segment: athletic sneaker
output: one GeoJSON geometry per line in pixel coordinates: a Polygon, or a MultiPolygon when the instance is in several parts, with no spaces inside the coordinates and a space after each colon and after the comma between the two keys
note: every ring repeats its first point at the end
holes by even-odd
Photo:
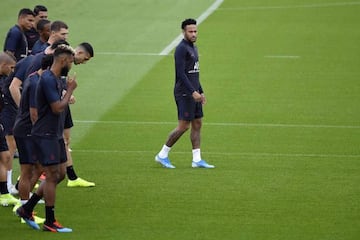
{"type": "Polygon", "coordinates": [[[45,223],[44,222],[43,229],[44,231],[57,232],[63,233],[67,233],[72,232],[72,229],[70,228],[63,227],[61,224],[56,221],[55,222],[51,224],[45,223]]]}
{"type": "Polygon", "coordinates": [[[15,205],[19,203],[20,201],[9,193],[5,194],[1,194],[0,197],[0,205],[4,206],[15,205]]]}
{"type": "MultiPolygon", "coordinates": [[[[34,212],[33,212],[32,216],[33,216],[35,223],[39,224],[43,224],[45,222],[45,218],[43,218],[36,216],[34,212]]],[[[21,223],[26,223],[24,219],[22,217],[21,219],[21,223]]]]}
{"type": "Polygon", "coordinates": [[[15,214],[16,212],[16,210],[23,205],[21,203],[20,201],[16,204],[15,204],[12,210],[15,214]]]}
{"type": "Polygon", "coordinates": [[[192,167],[195,168],[215,168],[215,166],[213,165],[211,165],[205,162],[207,161],[204,160],[202,160],[198,162],[194,162],[193,160],[192,165],[192,167]]]}
{"type": "MultiPolygon", "coordinates": [[[[41,224],[45,222],[45,218],[43,218],[36,216],[36,213],[34,212],[33,211],[32,215],[34,219],[34,220],[37,224],[41,224]]],[[[13,211],[16,215],[16,210],[22,206],[20,202],[13,207],[13,211]]],[[[26,223],[24,219],[22,217],[21,219],[21,223],[26,223]]]]}
{"type": "Polygon", "coordinates": [[[18,188],[17,190],[15,185],[11,185],[10,190],[9,188],[9,193],[14,196],[14,195],[18,195],[19,193],[18,188]]]}
{"type": "Polygon", "coordinates": [[[168,168],[175,168],[175,166],[171,164],[170,159],[168,157],[164,158],[160,158],[159,155],[156,155],[155,160],[156,162],[160,163],[163,167],[168,168]]]}
{"type": "Polygon", "coordinates": [[[32,228],[38,230],[40,229],[39,225],[36,223],[34,217],[32,213],[27,213],[23,207],[19,207],[16,211],[16,215],[22,218],[25,222],[28,225],[32,228]]]}
{"type": "Polygon", "coordinates": [[[77,179],[73,180],[68,180],[67,185],[67,187],[94,187],[95,185],[95,183],[87,181],[83,179],[78,177],[77,179]]]}

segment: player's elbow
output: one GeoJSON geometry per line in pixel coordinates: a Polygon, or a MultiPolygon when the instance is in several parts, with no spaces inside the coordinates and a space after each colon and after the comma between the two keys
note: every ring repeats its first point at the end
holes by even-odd
{"type": "Polygon", "coordinates": [[[51,110],[53,113],[58,115],[59,114],[63,112],[65,108],[62,105],[60,101],[50,104],[51,108],[51,110]]]}
{"type": "Polygon", "coordinates": [[[9,90],[12,95],[15,94],[20,91],[20,90],[22,83],[20,79],[16,78],[14,78],[11,82],[9,88],[9,90]]]}

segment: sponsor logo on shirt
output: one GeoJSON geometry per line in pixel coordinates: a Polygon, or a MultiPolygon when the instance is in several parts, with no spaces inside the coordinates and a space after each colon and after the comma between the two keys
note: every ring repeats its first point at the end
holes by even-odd
{"type": "Polygon", "coordinates": [[[195,63],[193,69],[188,71],[188,73],[196,73],[200,72],[200,70],[199,61],[198,61],[196,62],[195,63]]]}

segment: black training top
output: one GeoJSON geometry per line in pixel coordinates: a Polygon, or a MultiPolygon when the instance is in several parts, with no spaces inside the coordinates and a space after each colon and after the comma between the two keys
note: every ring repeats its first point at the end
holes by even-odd
{"type": "Polygon", "coordinates": [[[183,39],[176,48],[174,55],[175,61],[175,71],[176,75],[175,82],[174,93],[175,97],[182,96],[191,96],[194,91],[198,91],[199,93],[203,93],[203,91],[199,79],[199,74],[200,70],[199,65],[199,60],[197,48],[194,44],[183,39]]]}
{"type": "Polygon", "coordinates": [[[44,137],[61,139],[63,135],[64,123],[64,112],[57,114],[52,111],[51,104],[57,101],[61,101],[62,93],[64,89],[64,85],[61,79],[57,78],[51,70],[45,70],[42,74],[37,84],[35,96],[36,96],[36,107],[38,111],[38,118],[33,127],[31,133],[32,135],[44,137]]]}
{"type": "Polygon", "coordinates": [[[17,60],[18,61],[28,55],[28,45],[26,37],[18,25],[16,25],[10,29],[7,34],[4,45],[4,51],[7,51],[14,52],[14,55],[17,60]]]}
{"type": "Polygon", "coordinates": [[[36,86],[40,76],[36,71],[35,73],[31,74],[23,83],[23,87],[19,109],[17,115],[14,126],[13,133],[14,131],[14,136],[19,137],[25,137],[31,134],[32,124],[32,122],[30,116],[30,108],[36,108],[35,98],[36,86]]]}
{"type": "Polygon", "coordinates": [[[14,77],[18,78],[19,80],[23,82],[27,77],[26,72],[28,67],[34,56],[29,56],[25,58],[24,58],[17,62],[15,68],[14,72],[10,74],[2,84],[2,91],[4,95],[4,99],[5,103],[12,106],[17,109],[17,106],[10,92],[9,87],[14,77]]]}

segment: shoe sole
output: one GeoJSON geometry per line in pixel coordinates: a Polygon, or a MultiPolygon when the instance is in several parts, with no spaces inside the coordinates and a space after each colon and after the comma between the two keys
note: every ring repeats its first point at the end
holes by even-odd
{"type": "Polygon", "coordinates": [[[55,232],[64,233],[71,233],[72,231],[72,229],[68,228],[52,228],[45,225],[43,227],[43,231],[50,232],[52,232],[57,233],[55,232]]]}
{"type": "Polygon", "coordinates": [[[211,165],[209,166],[200,166],[198,165],[193,163],[192,166],[192,168],[201,168],[212,169],[216,167],[211,165]]]}
{"type": "Polygon", "coordinates": [[[36,222],[26,219],[23,218],[25,221],[27,225],[36,230],[40,230],[40,228],[38,224],[36,222]]]}
{"type": "Polygon", "coordinates": [[[160,157],[159,159],[158,155],[155,156],[155,161],[160,164],[165,168],[173,169],[176,168],[174,165],[170,164],[170,166],[167,165],[162,163],[160,157]]]}
{"type": "Polygon", "coordinates": [[[95,185],[68,185],[66,186],[71,188],[72,187],[95,187],[95,185]]]}
{"type": "Polygon", "coordinates": [[[20,214],[19,209],[20,208],[18,208],[15,213],[17,216],[24,220],[27,225],[36,230],[40,230],[40,228],[38,224],[36,222],[26,218],[20,214]]]}
{"type": "Polygon", "coordinates": [[[17,205],[17,203],[1,203],[0,205],[4,207],[13,206],[17,205]]]}

